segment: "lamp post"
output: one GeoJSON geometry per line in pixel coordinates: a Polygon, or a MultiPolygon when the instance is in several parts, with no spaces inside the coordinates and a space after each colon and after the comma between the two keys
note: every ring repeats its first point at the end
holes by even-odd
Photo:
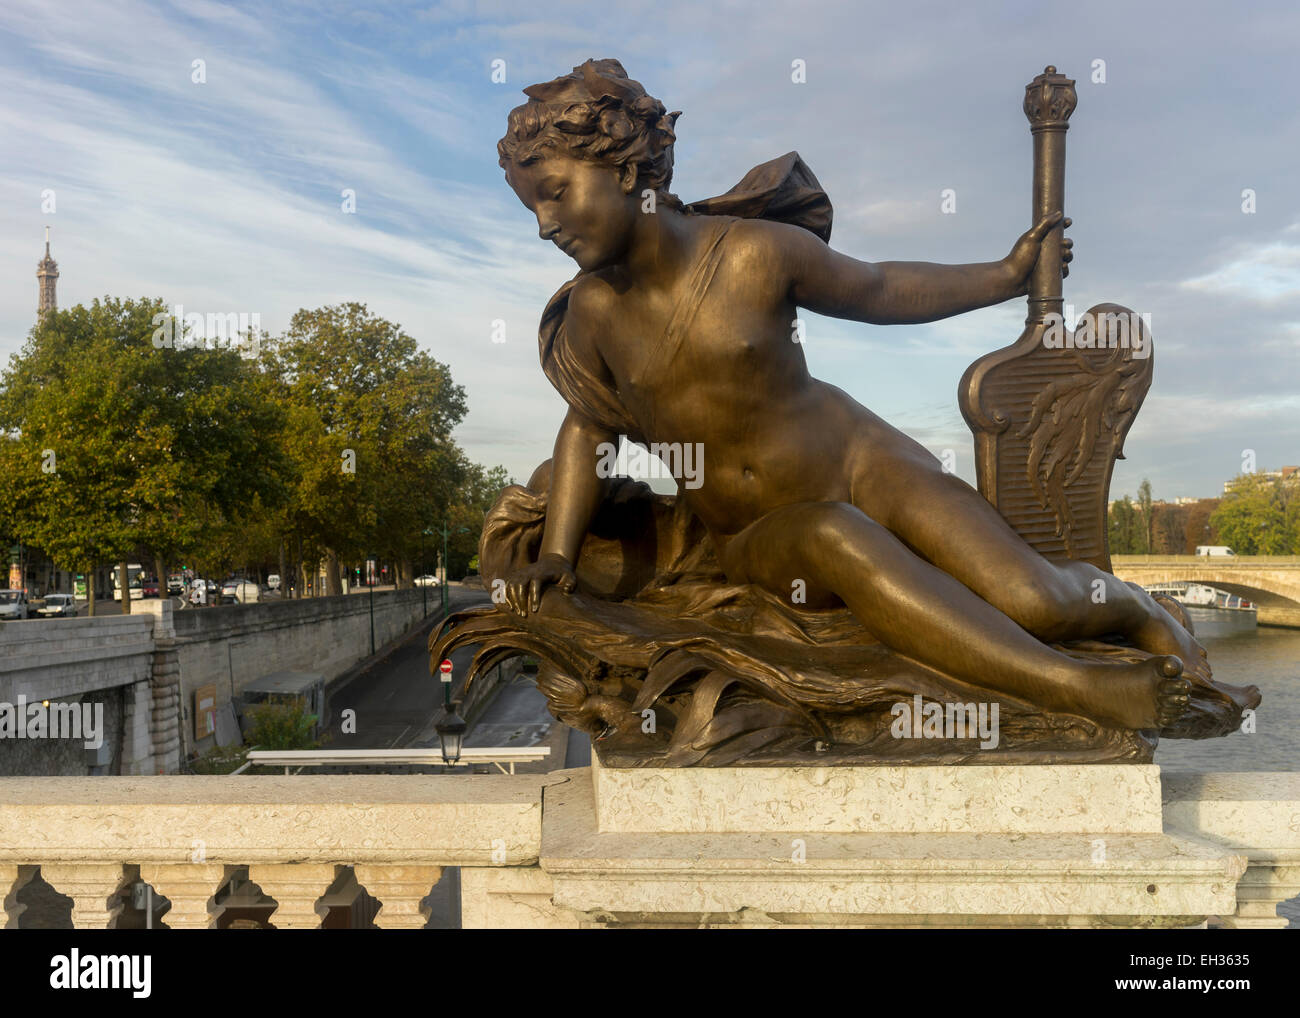
{"type": "Polygon", "coordinates": [[[375,571],[374,566],[375,560],[373,556],[367,555],[366,567],[369,590],[370,639],[370,653],[372,657],[375,653],[374,606],[373,597],[374,577],[375,571]]]}
{"type": "Polygon", "coordinates": [[[465,720],[455,711],[451,698],[452,676],[452,662],[448,659],[441,662],[440,669],[444,692],[444,715],[434,726],[439,738],[444,765],[453,766],[459,761],[463,739],[467,726],[465,720]]]}

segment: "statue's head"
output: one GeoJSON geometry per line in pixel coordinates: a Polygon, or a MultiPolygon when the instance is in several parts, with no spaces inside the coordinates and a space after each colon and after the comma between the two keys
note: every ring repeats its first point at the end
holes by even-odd
{"type": "Polygon", "coordinates": [[[663,104],[646,92],[639,82],[629,79],[617,59],[589,60],[568,75],[523,89],[530,100],[510,112],[506,135],[498,143],[499,162],[520,200],[537,215],[540,235],[555,242],[584,269],[595,269],[621,258],[636,217],[646,205],[646,190],[654,192],[655,207],[682,208],[679,200],[669,192],[673,167],[674,124],[680,113],[667,113],[663,104]]]}

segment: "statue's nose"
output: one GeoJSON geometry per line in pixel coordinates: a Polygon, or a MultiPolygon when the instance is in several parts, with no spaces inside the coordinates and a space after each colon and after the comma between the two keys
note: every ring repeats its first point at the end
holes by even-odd
{"type": "Polygon", "coordinates": [[[551,240],[559,231],[559,224],[551,222],[544,223],[539,220],[539,236],[544,240],[551,240]]]}

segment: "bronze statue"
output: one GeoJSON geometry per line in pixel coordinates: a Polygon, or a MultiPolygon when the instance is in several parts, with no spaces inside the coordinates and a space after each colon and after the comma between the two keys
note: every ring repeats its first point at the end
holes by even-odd
{"type": "MultiPolygon", "coordinates": [[[[542,369],[570,405],[553,454],[524,487],[507,488],[490,516],[479,551],[496,608],[457,615],[430,642],[437,661],[454,645],[481,643],[476,671],[520,650],[540,657],[539,683],[559,718],[593,733],[603,760],[617,765],[761,762],[802,759],[977,759],[970,745],[919,748],[889,737],[890,705],[919,694],[939,702],[997,700],[1002,704],[1003,748],[987,760],[1150,759],[1157,733],[1198,737],[1230,732],[1259,693],[1218,684],[1185,619],[1106,572],[1104,507],[1111,466],[1151,379],[1150,337],[1143,332],[1122,348],[1055,349],[1044,341],[1072,255],[1062,210],[1065,123],[1074,104],[1073,84],[1050,68],[1026,90],[1036,155],[1034,224],[1001,260],[968,265],[859,261],[830,249],[831,203],[796,152],[756,168],[725,196],[685,206],[670,190],[676,119],[614,60],[589,60],[570,74],[529,88],[498,147],[507,182],[538,221],[539,233],[574,259],[581,271],[549,301],[541,326],[542,369]],[[797,330],[798,308],[874,324],[930,322],[1028,294],[1031,316],[1019,343],[972,366],[963,383],[962,410],[977,431],[981,493],[943,469],[934,456],[833,385],[809,376],[797,330]],[[671,499],[599,468],[621,436],[659,450],[700,449],[703,469],[671,499]]],[[[1127,310],[1106,304],[1090,311],[1087,323],[1127,310]]]]}

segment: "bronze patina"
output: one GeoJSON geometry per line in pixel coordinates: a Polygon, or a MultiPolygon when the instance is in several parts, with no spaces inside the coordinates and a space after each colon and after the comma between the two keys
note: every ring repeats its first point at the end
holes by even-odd
{"type": "Polygon", "coordinates": [[[539,331],[542,369],[569,405],[550,459],[523,485],[505,489],[487,518],[479,558],[495,607],[456,614],[430,640],[435,663],[456,646],[479,645],[470,680],[504,657],[527,653],[539,659],[538,683],[557,718],[592,735],[603,762],[616,766],[817,762],[957,762],[1150,761],[1158,737],[1210,737],[1233,731],[1259,692],[1218,683],[1184,613],[1109,574],[1105,507],[1113,463],[1152,379],[1151,337],[1139,318],[1116,304],[1093,307],[1072,331],[1059,322],[1072,242],[1064,238],[1064,139],[1076,100],[1072,82],[1050,67],[1027,87],[1024,104],[1034,138],[1033,224],[1001,259],[972,265],[860,261],[830,248],[831,203],[796,152],[757,167],[726,195],[686,205],[671,192],[676,117],[610,58],[527,89],[497,149],[509,184],[537,220],[540,235],[574,259],[580,271],[547,304],[539,331]],[[975,435],[979,491],[945,470],[932,454],[833,385],[810,376],[799,337],[799,309],[878,325],[932,322],[1025,295],[1030,313],[1019,341],[972,364],[961,384],[960,406],[975,435]],[[920,740],[899,729],[899,703],[937,704],[951,715],[990,701],[1000,707],[996,749],[972,732],[920,740]],[[679,470],[678,495],[664,496],[607,469],[621,438],[648,446],[679,470]],[[1105,327],[1117,321],[1134,331],[1107,345],[1105,327]]]}

